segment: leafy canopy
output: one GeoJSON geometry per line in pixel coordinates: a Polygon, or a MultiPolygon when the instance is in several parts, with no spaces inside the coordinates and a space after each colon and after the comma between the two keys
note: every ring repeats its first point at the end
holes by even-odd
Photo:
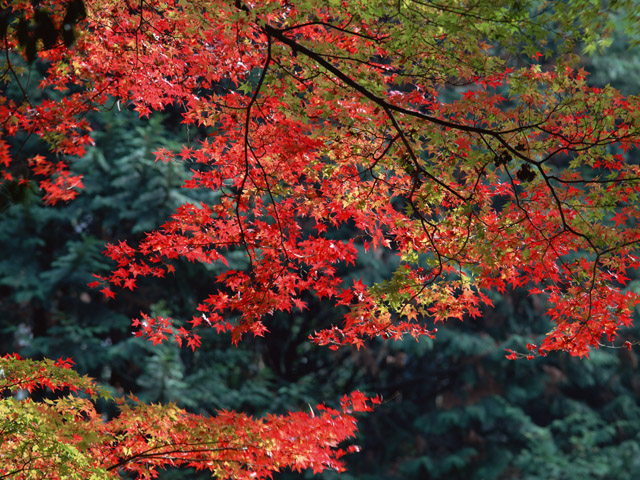
{"type": "MultiPolygon", "coordinates": [[[[184,203],[163,225],[134,245],[116,241],[105,250],[116,266],[90,285],[115,298],[119,288],[134,290],[141,277],[172,274],[177,259],[227,265],[225,256],[240,249],[247,257],[247,269],[227,268],[212,279],[211,295],[203,299],[188,328],[174,326],[171,319],[142,313],[132,324],[155,344],[171,337],[195,349],[199,343],[198,329],[211,326],[239,341],[244,334],[264,335],[266,319],[275,312],[306,308],[311,295],[334,303],[345,316],[313,337],[318,344],[363,346],[367,338],[434,335],[433,322],[474,317],[491,304],[487,291],[521,287],[546,299],[553,327],[541,344],[529,347],[533,354],[562,350],[581,357],[628,326],[639,296],[625,288],[628,272],[638,268],[638,166],[631,156],[640,141],[638,97],[587,85],[585,72],[576,68],[574,53],[580,42],[587,52],[606,47],[613,16],[598,2],[495,1],[491,2],[347,1],[145,1],[90,0],[79,2],[2,0],[6,55],[2,67],[0,162],[5,183],[37,181],[48,204],[73,199],[82,179],[68,170],[64,157],[83,154],[92,141],[86,113],[103,108],[132,108],[144,117],[169,108],[180,109],[184,123],[198,131],[195,140],[176,151],[160,148],[156,161],[185,163],[192,169],[185,188],[213,190],[216,200],[205,204],[184,203]],[[401,262],[391,277],[375,285],[344,281],[344,268],[353,264],[361,251],[389,249],[397,254],[401,262]],[[50,145],[51,155],[23,156],[20,143],[33,136],[50,145]],[[41,96],[32,99],[25,88],[36,65],[23,62],[39,58],[41,96]],[[359,232],[349,240],[337,239],[336,231],[346,224],[359,232]]],[[[630,0],[616,3],[630,29],[640,7],[630,0]]]]}

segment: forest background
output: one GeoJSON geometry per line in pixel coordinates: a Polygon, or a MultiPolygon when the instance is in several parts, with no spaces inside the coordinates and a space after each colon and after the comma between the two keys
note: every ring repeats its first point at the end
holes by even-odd
{"type": "MultiPolygon", "coordinates": [[[[91,114],[94,144],[83,157],[70,159],[71,171],[83,176],[84,191],[70,203],[49,206],[33,186],[3,184],[0,201],[0,351],[32,358],[72,357],[77,371],[95,378],[116,396],[131,392],[145,402],[174,403],[192,412],[210,414],[220,410],[239,410],[256,416],[300,410],[355,390],[382,395],[383,403],[359,418],[357,442],[362,452],[346,456],[347,470],[339,478],[349,479],[624,479],[640,477],[640,380],[636,350],[602,348],[581,359],[557,352],[530,360],[507,361],[505,349],[523,350],[549,329],[540,300],[518,289],[490,296],[495,306],[473,321],[453,322],[441,326],[436,339],[392,341],[369,340],[365,349],[350,347],[334,351],[312,345],[308,336],[330,324],[335,312],[320,301],[310,301],[309,308],[289,314],[277,313],[268,321],[269,334],[231,345],[228,336],[202,331],[202,345],[194,351],[169,343],[155,345],[131,334],[131,319],[142,311],[158,316],[187,320],[207,292],[208,280],[218,267],[181,261],[174,276],[141,282],[135,292],[121,292],[115,302],[86,287],[96,273],[108,272],[111,266],[102,253],[107,242],[141,240],[143,233],[158,227],[182,204],[210,200],[210,193],[181,188],[190,173],[182,164],[155,162],[155,152],[160,148],[179,151],[181,145],[197,142],[201,133],[182,126],[180,112],[168,109],[144,119],[127,107],[91,114]]],[[[640,54],[628,49],[628,39],[616,32],[608,49],[582,56],[582,66],[589,72],[588,83],[594,86],[609,84],[629,95],[640,92],[640,54]]],[[[343,272],[345,278],[371,284],[389,277],[397,266],[397,258],[386,251],[361,251],[355,266],[343,272]]],[[[209,478],[205,472],[161,470],[159,478],[209,478]]],[[[226,257],[232,267],[243,268],[247,262],[239,250],[226,257]]],[[[25,143],[24,156],[45,154],[37,142],[25,143]]],[[[313,474],[284,472],[274,478],[311,478],[313,474]]],[[[30,66],[34,86],[43,66],[37,62],[30,66]]],[[[636,328],[621,333],[620,341],[637,339],[636,328]]],[[[98,406],[105,415],[112,415],[115,407],[106,401],[98,406]]],[[[349,239],[354,232],[344,225],[336,238],[349,239]]],[[[640,290],[640,276],[635,276],[626,288],[640,290]]],[[[327,470],[313,478],[334,479],[338,475],[327,470]]],[[[9,98],[18,87],[11,83],[3,85],[9,98]]]]}

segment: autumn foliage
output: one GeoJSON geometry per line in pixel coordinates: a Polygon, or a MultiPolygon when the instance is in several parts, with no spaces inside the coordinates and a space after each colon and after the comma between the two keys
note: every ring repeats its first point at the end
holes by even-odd
{"type": "MultiPolygon", "coordinates": [[[[639,295],[625,288],[629,272],[638,269],[640,167],[629,157],[640,141],[638,98],[590,86],[572,53],[580,39],[589,47],[602,40],[608,17],[590,2],[570,1],[565,9],[547,8],[546,2],[452,2],[449,8],[428,2],[364,1],[358,2],[268,1],[86,0],[86,18],[73,17],[74,42],[37,43],[39,61],[46,69],[39,86],[54,93],[37,100],[0,96],[0,160],[5,181],[37,182],[47,203],[71,200],[83,183],[66,166],[65,157],[83,154],[91,139],[86,113],[104,108],[133,108],[142,118],[169,108],[180,110],[184,123],[200,132],[198,140],[177,151],[157,150],[157,162],[183,162],[193,173],[184,188],[216,191],[216,203],[184,206],[136,245],[116,241],[105,249],[115,268],[89,285],[114,299],[122,289],[134,290],[142,277],[160,277],[174,273],[177,259],[226,265],[228,252],[244,251],[246,269],[227,268],[211,280],[211,289],[186,328],[144,312],[132,322],[137,334],[157,343],[170,338],[196,349],[202,327],[230,333],[234,343],[247,333],[263,336],[272,313],[306,308],[311,295],[334,304],[341,315],[332,327],[315,333],[314,342],[334,348],[352,344],[360,349],[368,339],[434,336],[438,321],[475,318],[492,305],[487,292],[521,287],[545,300],[553,327],[539,345],[531,345],[530,355],[559,350],[582,356],[606,342],[613,342],[620,329],[629,325],[639,295]],[[342,278],[361,254],[389,249],[400,257],[393,276],[375,286],[342,278]],[[51,156],[23,158],[11,142],[21,134],[35,135],[50,146],[51,156]],[[349,240],[337,240],[335,232],[345,224],[358,232],[349,240]]],[[[96,463],[97,450],[85,439],[68,438],[69,452],[81,452],[88,468],[127,468],[146,474],[157,465],[194,464],[231,479],[253,472],[262,477],[283,465],[318,469],[337,466],[337,442],[353,434],[353,418],[332,410],[256,420],[226,412],[213,419],[194,418],[175,408],[123,404],[120,418],[103,424],[87,401],[76,398],[29,407],[58,413],[63,424],[79,415],[112,457],[96,463]],[[217,448],[175,449],[187,443],[194,428],[217,448]],[[160,416],[168,423],[152,426],[148,418],[160,416]]],[[[64,29],[69,2],[2,0],[7,14],[3,81],[21,85],[28,69],[15,52],[29,56],[16,26],[23,19],[34,36],[44,11],[54,28],[64,29]]]]}
{"type": "Polygon", "coordinates": [[[272,473],[286,466],[296,470],[309,469],[320,471],[326,468],[343,469],[340,459],[347,451],[337,448],[340,442],[354,435],[356,422],[351,413],[371,410],[371,402],[359,392],[343,397],[340,411],[319,405],[307,413],[297,412],[283,416],[271,415],[258,420],[236,412],[219,412],[214,418],[190,414],[174,405],[152,405],[141,403],[136,399],[118,400],[120,414],[107,422],[96,411],[92,400],[109,395],[88,378],[79,376],[69,369],[73,363],[64,359],[38,362],[22,359],[15,355],[0,358],[0,392],[4,395],[21,390],[31,392],[45,387],[54,393],[61,390],[85,395],[67,395],[42,402],[22,401],[9,397],[0,402],[0,411],[3,419],[1,435],[3,460],[0,470],[2,478],[39,478],[42,471],[51,479],[118,478],[123,471],[136,473],[140,478],[155,477],[158,468],[186,466],[210,470],[217,478],[250,479],[270,477],[272,473]]]}

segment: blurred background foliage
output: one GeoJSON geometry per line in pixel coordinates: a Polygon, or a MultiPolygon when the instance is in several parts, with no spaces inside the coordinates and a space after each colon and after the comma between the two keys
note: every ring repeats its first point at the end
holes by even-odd
{"type": "MultiPolygon", "coordinates": [[[[487,310],[480,320],[440,325],[437,340],[392,342],[372,341],[365,350],[344,349],[334,352],[309,343],[309,334],[338,320],[340,313],[309,297],[309,310],[273,317],[267,325],[271,333],[262,339],[248,338],[235,348],[228,338],[203,329],[203,345],[194,352],[169,344],[155,346],[131,335],[130,322],[141,310],[185,322],[194,313],[197,302],[206,296],[215,267],[181,263],[173,277],[141,283],[136,292],[121,292],[116,301],[108,301],[85,285],[110,267],[101,253],[105,243],[121,240],[136,241],[144,232],[160,226],[179,204],[213,200],[213,193],[181,189],[190,165],[156,163],[153,153],[159,147],[177,150],[184,143],[197,142],[200,132],[187,132],[174,111],[143,121],[127,110],[114,109],[93,116],[95,145],[83,159],[72,159],[72,169],[84,176],[85,189],[77,199],[64,206],[45,207],[34,190],[7,185],[0,192],[0,350],[32,357],[72,357],[80,373],[92,375],[119,395],[130,392],[149,402],[174,402],[194,412],[213,414],[220,409],[232,409],[257,415],[307,409],[321,401],[337,402],[341,395],[355,389],[383,395],[385,402],[373,412],[360,418],[358,439],[363,451],[348,458],[348,472],[339,476],[343,480],[422,479],[478,479],[575,480],[640,478],[640,381],[637,352],[606,347],[581,360],[557,354],[529,361],[506,361],[505,348],[521,351],[547,329],[543,301],[519,291],[493,296],[495,309],[487,310]]],[[[624,39],[616,34],[611,49],[583,60],[593,85],[609,83],[627,93],[639,92],[640,52],[628,50],[624,39]]],[[[392,255],[376,252],[363,255],[349,274],[369,284],[391,274],[397,262],[392,255]]],[[[41,146],[19,138],[13,148],[21,148],[24,155],[38,153],[41,146]]],[[[187,470],[163,473],[165,479],[208,478],[187,470]]],[[[278,479],[311,478],[311,473],[282,472],[278,479]]],[[[231,266],[244,266],[242,252],[230,253],[231,266]]],[[[336,479],[336,473],[326,472],[315,478],[336,479]]],[[[352,233],[346,227],[337,233],[347,239],[352,233]]],[[[628,288],[640,288],[638,275],[628,288]]],[[[109,405],[102,406],[106,415],[114,413],[109,405]]]]}

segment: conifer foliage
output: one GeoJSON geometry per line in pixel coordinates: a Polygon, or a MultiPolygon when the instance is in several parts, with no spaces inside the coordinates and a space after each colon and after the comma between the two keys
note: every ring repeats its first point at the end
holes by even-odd
{"type": "MultiPolygon", "coordinates": [[[[553,326],[540,345],[529,345],[529,356],[559,350],[583,357],[629,325],[638,296],[625,288],[630,270],[638,269],[640,167],[630,157],[640,141],[638,99],[609,88],[590,88],[573,55],[578,41],[589,51],[606,46],[613,16],[596,2],[574,0],[561,4],[546,1],[438,2],[375,0],[350,1],[86,0],[2,0],[1,24],[5,51],[2,68],[0,163],[5,184],[37,182],[47,203],[73,200],[83,179],[69,170],[65,158],[82,154],[92,141],[87,113],[104,108],[132,108],[142,117],[170,108],[179,110],[184,123],[198,132],[198,138],[175,152],[161,147],[155,153],[158,162],[182,162],[192,170],[184,188],[212,190],[215,202],[182,204],[161,228],[148,232],[137,245],[116,241],[105,249],[115,268],[107,275],[98,275],[90,285],[116,301],[120,290],[135,290],[140,278],[173,274],[177,259],[226,265],[229,252],[244,251],[248,268],[228,267],[211,279],[211,294],[203,298],[188,328],[175,326],[170,318],[142,313],[132,322],[137,334],[157,343],[172,339],[195,350],[201,342],[197,330],[210,327],[238,342],[245,334],[266,335],[271,314],[306,308],[312,296],[336,305],[336,324],[315,333],[314,342],[336,349],[346,345],[364,346],[367,339],[433,336],[438,321],[475,318],[492,303],[486,292],[521,287],[545,299],[553,326]],[[390,250],[399,256],[399,266],[388,279],[373,285],[343,279],[343,273],[363,250],[390,250]],[[50,146],[51,155],[24,156],[19,143],[35,136],[50,146]],[[26,89],[37,63],[43,95],[33,99],[26,89]],[[337,239],[336,230],[347,225],[358,232],[351,240],[337,239]]],[[[89,404],[74,397],[37,404],[22,402],[27,419],[2,440],[11,446],[14,479],[61,457],[62,453],[29,456],[21,445],[32,435],[33,418],[59,418],[59,440],[74,417],[90,423],[101,445],[95,457],[86,439],[51,443],[53,449],[69,445],[68,455],[86,451],[87,472],[129,469],[148,476],[158,464],[191,463],[224,477],[265,476],[281,467],[339,468],[337,443],[353,433],[352,410],[370,409],[368,400],[357,392],[347,399],[343,413],[322,408],[317,414],[297,414],[260,421],[224,412],[211,421],[165,407],[124,405],[116,423],[100,424],[89,404]],[[168,424],[150,427],[159,416],[168,424]]],[[[620,1],[618,21],[637,22],[639,7],[632,1],[620,1]]],[[[43,363],[47,387],[76,386],[79,380],[57,385],[54,366],[43,363]]],[[[15,382],[20,360],[7,357],[3,381],[15,382]]]]}

